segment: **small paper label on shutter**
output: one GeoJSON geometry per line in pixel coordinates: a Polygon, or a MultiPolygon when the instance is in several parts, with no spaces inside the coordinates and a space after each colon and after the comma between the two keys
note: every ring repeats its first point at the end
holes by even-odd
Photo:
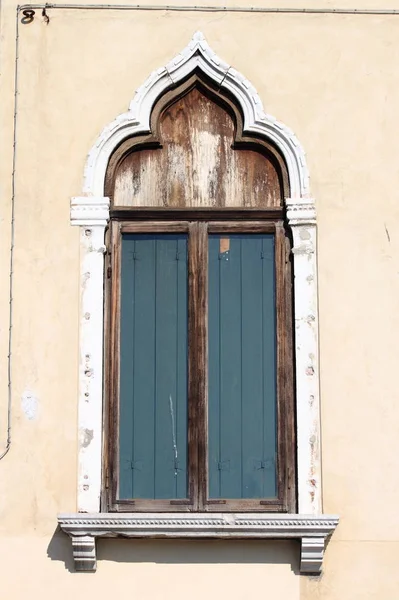
{"type": "Polygon", "coordinates": [[[220,253],[224,253],[229,251],[230,247],[230,239],[228,238],[220,238],[220,253]]]}

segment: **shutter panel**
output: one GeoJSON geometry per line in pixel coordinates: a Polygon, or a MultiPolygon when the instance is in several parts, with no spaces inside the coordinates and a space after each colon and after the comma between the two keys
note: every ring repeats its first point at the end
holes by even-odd
{"type": "Polygon", "coordinates": [[[120,364],[120,407],[119,428],[120,470],[119,499],[174,499],[187,497],[187,237],[183,235],[161,234],[125,234],[122,238],[120,364]]]}
{"type": "Polygon", "coordinates": [[[276,498],[276,333],[274,235],[209,235],[209,313],[208,317],[209,395],[208,425],[209,445],[209,497],[230,499],[245,498],[276,498]]]}

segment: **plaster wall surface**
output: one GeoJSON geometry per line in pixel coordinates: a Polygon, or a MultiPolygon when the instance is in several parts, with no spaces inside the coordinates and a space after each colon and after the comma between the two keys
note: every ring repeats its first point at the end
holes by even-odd
{"type": "MultiPolygon", "coordinates": [[[[21,599],[32,593],[43,598],[123,593],[128,586],[139,597],[172,599],[222,595],[237,600],[260,592],[286,600],[396,600],[399,580],[396,566],[399,544],[397,441],[397,342],[399,331],[399,182],[397,122],[399,99],[399,16],[238,14],[225,13],[81,11],[48,9],[49,25],[44,23],[39,10],[32,24],[19,26],[18,108],[16,126],[15,227],[12,351],[12,447],[0,464],[0,553],[3,597],[21,599]],[[97,575],[73,574],[70,541],[55,530],[57,513],[76,509],[79,267],[79,232],[69,224],[69,198],[81,194],[84,163],[88,152],[102,128],[127,108],[135,90],[153,70],[164,65],[182,49],[199,28],[217,54],[245,75],[257,89],[266,110],[292,129],[305,148],[318,215],[318,243],[323,485],[324,512],[341,514],[341,522],[327,548],[322,579],[299,577],[296,542],[99,541],[97,575]]],[[[0,132],[2,143],[0,170],[0,453],[6,442],[9,251],[11,218],[15,35],[15,4],[7,2],[2,5],[1,35],[0,132]]],[[[339,0],[335,7],[396,8],[396,2],[339,0]]]]}

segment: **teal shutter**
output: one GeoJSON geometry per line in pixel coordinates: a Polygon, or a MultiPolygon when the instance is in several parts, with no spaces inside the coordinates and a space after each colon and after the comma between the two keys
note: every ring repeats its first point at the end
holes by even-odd
{"type": "Polygon", "coordinates": [[[168,234],[123,234],[122,239],[121,289],[119,455],[120,464],[119,499],[174,499],[187,497],[187,236],[168,234]]]}
{"type": "Polygon", "coordinates": [[[209,312],[208,316],[209,396],[208,421],[209,449],[209,497],[230,499],[249,498],[276,498],[276,333],[274,235],[269,234],[209,235],[209,312]]]}

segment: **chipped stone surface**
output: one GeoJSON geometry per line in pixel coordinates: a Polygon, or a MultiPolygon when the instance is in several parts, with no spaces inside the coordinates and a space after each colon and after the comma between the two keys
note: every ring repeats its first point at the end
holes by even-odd
{"type": "Polygon", "coordinates": [[[81,249],[80,254],[81,283],[80,296],[80,334],[79,401],[78,510],[83,512],[92,511],[98,512],[100,508],[101,476],[102,391],[103,381],[103,280],[104,258],[104,234],[109,212],[109,199],[105,197],[90,198],[84,197],[73,198],[71,202],[71,224],[80,226],[81,249]]]}
{"type": "Polygon", "coordinates": [[[321,481],[320,440],[319,387],[318,344],[317,268],[316,259],[316,230],[315,211],[309,202],[305,204],[288,202],[288,216],[293,235],[295,314],[296,377],[297,425],[298,502],[299,513],[318,514],[322,513],[321,481]]]}
{"type": "MultiPolygon", "coordinates": [[[[80,443],[81,447],[86,448],[87,448],[93,439],[94,434],[92,429],[88,429],[86,428],[80,431],[80,443]]],[[[86,478],[86,477],[87,476],[83,477],[86,478]]]]}

